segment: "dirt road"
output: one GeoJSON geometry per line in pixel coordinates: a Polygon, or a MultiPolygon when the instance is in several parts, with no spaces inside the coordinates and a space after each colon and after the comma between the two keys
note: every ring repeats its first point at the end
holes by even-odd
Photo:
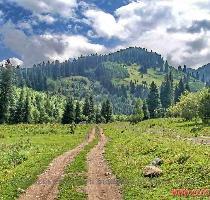
{"type": "Polygon", "coordinates": [[[122,198],[120,191],[120,189],[117,183],[116,177],[112,174],[103,156],[104,152],[104,148],[106,144],[107,140],[107,139],[103,133],[103,129],[100,129],[100,139],[98,145],[92,149],[88,155],[87,161],[88,163],[88,179],[86,191],[88,195],[88,199],[91,200],[121,200],[122,198]]]}
{"type": "Polygon", "coordinates": [[[58,194],[58,187],[64,173],[64,171],[67,165],[69,165],[80,152],[88,143],[92,142],[95,136],[95,129],[92,129],[88,135],[87,139],[82,143],[74,149],[69,151],[53,160],[53,162],[51,163],[46,171],[38,177],[38,179],[35,184],[34,184],[27,189],[25,193],[24,193],[20,196],[19,200],[55,200],[58,194]]]}

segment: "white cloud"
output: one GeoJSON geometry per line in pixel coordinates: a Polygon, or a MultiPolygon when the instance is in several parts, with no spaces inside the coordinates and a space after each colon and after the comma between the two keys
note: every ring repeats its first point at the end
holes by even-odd
{"type": "MultiPolygon", "coordinates": [[[[13,66],[19,66],[17,65],[22,66],[23,65],[23,61],[17,58],[13,57],[8,59],[10,60],[10,61],[13,66]]],[[[0,61],[0,65],[3,65],[4,66],[6,62],[6,60],[2,60],[4,61],[0,61]]]]}
{"type": "Polygon", "coordinates": [[[56,20],[56,19],[48,14],[46,15],[37,14],[36,16],[40,22],[45,22],[47,24],[53,24],[56,20]]]}
{"type": "Polygon", "coordinates": [[[123,27],[119,24],[116,22],[115,18],[111,14],[103,12],[104,11],[96,10],[87,10],[85,13],[86,17],[88,17],[91,22],[94,29],[99,36],[104,37],[110,38],[116,36],[117,38],[119,34],[120,37],[120,33],[124,31],[123,27]]]}
{"type": "Polygon", "coordinates": [[[179,28],[188,27],[196,20],[210,20],[210,11],[203,6],[210,2],[207,0],[186,0],[180,3],[180,0],[144,0],[131,1],[129,4],[119,8],[115,11],[114,15],[95,8],[90,8],[84,12],[85,15],[90,22],[93,30],[98,37],[113,38],[117,38],[122,42],[119,42],[119,48],[130,46],[139,46],[148,48],[161,53],[164,57],[169,59],[172,64],[176,66],[180,64],[187,64],[191,67],[196,67],[210,62],[210,43],[208,31],[202,31],[198,33],[180,32],[167,32],[168,28],[173,27],[179,28]],[[200,51],[196,50],[196,45],[200,45],[199,42],[195,42],[201,38],[206,38],[205,42],[209,45],[204,49],[200,51]],[[189,45],[194,41],[193,45],[189,45]],[[192,52],[196,51],[196,53],[192,53],[192,52]]]}
{"type": "Polygon", "coordinates": [[[17,27],[23,30],[27,30],[31,32],[33,31],[32,27],[30,23],[26,21],[21,21],[23,22],[19,22],[17,25],[17,27]]]}
{"type": "Polygon", "coordinates": [[[73,15],[74,9],[77,5],[77,0],[10,0],[8,1],[15,2],[19,5],[33,12],[33,13],[42,14],[47,14],[49,13],[54,14],[58,14],[63,17],[72,17],[73,15]]]}
{"type": "Polygon", "coordinates": [[[96,44],[91,43],[88,39],[84,37],[79,35],[53,34],[46,33],[42,35],[36,35],[28,36],[22,31],[15,28],[14,24],[10,23],[6,23],[2,28],[0,32],[3,36],[3,40],[5,45],[12,50],[18,55],[20,56],[26,66],[31,66],[36,63],[39,63],[43,61],[51,60],[55,60],[57,59],[61,61],[68,60],[66,59],[77,57],[83,54],[83,55],[99,52],[103,52],[107,49],[102,45],[96,44]]]}

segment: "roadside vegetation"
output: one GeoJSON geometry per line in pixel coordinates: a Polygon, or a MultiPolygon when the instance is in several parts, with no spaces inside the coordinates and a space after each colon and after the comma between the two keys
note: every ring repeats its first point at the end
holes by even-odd
{"type": "Polygon", "coordinates": [[[70,134],[70,130],[69,126],[53,125],[48,125],[1,125],[0,128],[0,199],[12,200],[17,197],[36,180],[38,175],[43,172],[54,158],[75,147],[84,140],[85,136],[90,126],[88,125],[82,125],[77,127],[74,135],[70,134]]]}
{"type": "MultiPolygon", "coordinates": [[[[210,169],[210,163],[209,159],[210,153],[209,145],[196,144],[188,140],[187,138],[194,138],[195,136],[208,135],[210,134],[210,127],[203,127],[197,128],[197,125],[191,122],[190,123],[175,119],[158,119],[141,122],[135,125],[131,125],[128,123],[113,123],[108,125],[104,125],[104,130],[110,139],[106,149],[106,154],[105,156],[112,169],[122,186],[122,190],[124,199],[171,199],[176,198],[171,194],[172,189],[178,189],[182,188],[189,189],[208,189],[210,183],[209,179],[210,169]],[[160,167],[163,172],[161,176],[152,178],[143,176],[144,167],[150,164],[155,158],[159,158],[163,160],[163,163],[160,167]]],[[[208,199],[208,197],[202,197],[202,199],[208,199]]]]}

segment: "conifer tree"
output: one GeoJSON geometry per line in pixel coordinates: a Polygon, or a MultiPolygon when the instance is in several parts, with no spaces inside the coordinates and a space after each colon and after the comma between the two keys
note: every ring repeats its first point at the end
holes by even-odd
{"type": "Polygon", "coordinates": [[[88,122],[91,123],[95,122],[95,116],[94,103],[93,96],[90,96],[89,101],[89,109],[88,122]]]}
{"type": "Polygon", "coordinates": [[[107,101],[102,104],[101,114],[104,119],[105,119],[106,123],[110,122],[112,118],[112,108],[111,103],[108,98],[107,101]]]}
{"type": "Polygon", "coordinates": [[[181,96],[184,92],[185,91],[185,87],[182,79],[181,78],[178,84],[175,89],[174,100],[175,103],[179,102],[179,100],[181,96]]]}
{"type": "Polygon", "coordinates": [[[64,112],[62,120],[62,124],[72,124],[74,122],[75,118],[75,113],[73,101],[70,97],[67,101],[64,112]]]}
{"type": "Polygon", "coordinates": [[[9,117],[9,111],[10,101],[12,96],[13,78],[13,68],[9,60],[8,60],[5,65],[6,66],[1,68],[0,86],[0,123],[6,123],[9,117]]]}
{"type": "Polygon", "coordinates": [[[172,105],[173,97],[173,86],[169,76],[168,74],[165,78],[165,81],[162,83],[160,91],[160,98],[162,107],[166,109],[170,107],[172,105]]]}
{"type": "Polygon", "coordinates": [[[97,124],[104,122],[103,121],[100,110],[97,106],[95,113],[95,119],[97,120],[95,120],[97,124]]]}
{"type": "Polygon", "coordinates": [[[150,113],[150,117],[153,118],[155,117],[155,111],[159,106],[160,102],[159,104],[159,95],[157,85],[153,82],[155,81],[153,81],[150,86],[150,91],[148,95],[147,103],[149,112],[150,113]]]}
{"type": "Polygon", "coordinates": [[[82,121],[81,116],[81,111],[80,104],[81,103],[77,102],[75,112],[75,123],[78,124],[82,121]]]}
{"type": "Polygon", "coordinates": [[[83,116],[84,114],[87,118],[90,114],[90,106],[89,97],[86,97],[85,100],[83,108],[83,116]]]}
{"type": "Polygon", "coordinates": [[[183,73],[187,73],[187,66],[185,65],[184,64],[183,73]]]}

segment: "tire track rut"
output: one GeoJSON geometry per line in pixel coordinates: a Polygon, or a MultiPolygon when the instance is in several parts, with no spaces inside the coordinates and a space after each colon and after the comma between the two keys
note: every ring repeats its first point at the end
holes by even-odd
{"type": "Polygon", "coordinates": [[[61,180],[64,174],[64,171],[67,165],[69,165],[85,146],[91,142],[92,142],[95,137],[95,128],[93,128],[89,133],[85,141],[75,148],[54,159],[45,172],[39,176],[37,181],[26,190],[19,198],[19,200],[52,200],[56,199],[57,196],[59,191],[58,192],[58,187],[61,180]]]}
{"type": "Polygon", "coordinates": [[[88,177],[86,191],[88,196],[88,200],[121,200],[122,196],[120,190],[116,177],[113,175],[106,162],[103,155],[104,153],[104,149],[107,142],[107,139],[103,133],[103,131],[100,127],[99,131],[100,139],[98,145],[93,148],[88,155],[87,159],[88,165],[88,177]]]}

